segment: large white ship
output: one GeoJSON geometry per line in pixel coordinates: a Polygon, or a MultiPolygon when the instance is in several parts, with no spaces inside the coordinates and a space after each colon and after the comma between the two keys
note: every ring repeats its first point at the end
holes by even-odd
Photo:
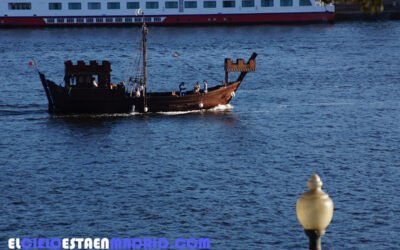
{"type": "Polygon", "coordinates": [[[0,0],[0,27],[31,26],[83,26],[126,25],[142,24],[144,20],[147,24],[160,25],[210,25],[264,23],[289,23],[312,22],[333,22],[335,14],[335,6],[322,0],[202,0],[86,0],[0,0]]]}

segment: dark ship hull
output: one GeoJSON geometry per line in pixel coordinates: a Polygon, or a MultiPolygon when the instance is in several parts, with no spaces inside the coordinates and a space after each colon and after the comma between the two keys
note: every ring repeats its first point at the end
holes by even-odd
{"type": "Polygon", "coordinates": [[[49,111],[53,113],[71,114],[72,113],[122,113],[141,112],[168,112],[181,111],[204,110],[210,109],[220,105],[225,105],[230,102],[239,86],[242,81],[237,81],[224,85],[217,86],[209,89],[207,93],[201,92],[202,93],[187,92],[184,96],[174,95],[170,92],[161,92],[147,93],[146,97],[137,97],[133,96],[122,87],[113,89],[105,88],[85,88],[72,86],[66,87],[60,86],[51,81],[46,79],[44,74],[40,73],[41,80],[47,96],[49,105],[49,111]]]}
{"type": "MultiPolygon", "coordinates": [[[[208,90],[208,93],[196,93],[190,92],[183,96],[177,96],[167,95],[164,93],[149,93],[147,96],[147,106],[149,112],[163,112],[180,111],[203,110],[211,109],[220,105],[225,105],[229,103],[234,95],[240,84],[240,80],[226,85],[218,86],[208,90]]],[[[143,105],[140,103],[144,103],[142,97],[136,104],[139,110],[142,110],[143,105]]]]}
{"type": "Polygon", "coordinates": [[[132,108],[134,104],[134,100],[127,95],[124,90],[120,89],[92,88],[62,87],[51,81],[46,79],[44,75],[40,73],[41,80],[48,99],[48,110],[52,113],[61,113],[65,114],[72,113],[129,113],[133,111],[132,108]]]}

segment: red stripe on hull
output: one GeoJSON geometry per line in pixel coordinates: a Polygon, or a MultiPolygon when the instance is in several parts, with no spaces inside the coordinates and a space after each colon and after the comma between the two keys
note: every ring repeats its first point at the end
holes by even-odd
{"type": "Polygon", "coordinates": [[[41,17],[0,17],[0,27],[24,27],[35,26],[33,27],[42,26],[46,26],[46,24],[43,18],[41,17]]]}
{"type": "MultiPolygon", "coordinates": [[[[229,14],[207,15],[186,15],[164,16],[150,16],[153,17],[166,17],[162,22],[153,21],[147,23],[151,25],[207,25],[250,24],[273,23],[290,23],[333,22],[335,18],[335,13],[331,12],[314,12],[312,13],[275,13],[253,14],[229,14]]],[[[91,17],[73,16],[62,16],[58,17],[0,17],[0,27],[17,27],[66,26],[111,26],[134,25],[141,25],[141,23],[122,22],[82,23],[72,22],[74,23],[46,23],[44,18],[50,18],[54,19],[61,18],[98,18],[95,16],[91,17]]],[[[113,18],[124,17],[134,18],[137,16],[99,16],[99,18],[113,18]]]]}

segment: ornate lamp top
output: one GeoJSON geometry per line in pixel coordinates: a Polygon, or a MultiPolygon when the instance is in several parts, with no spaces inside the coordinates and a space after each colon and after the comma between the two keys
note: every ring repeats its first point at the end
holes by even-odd
{"type": "Polygon", "coordinates": [[[309,191],[305,192],[301,196],[298,200],[296,206],[296,211],[299,222],[303,226],[305,230],[316,230],[320,231],[321,235],[324,234],[325,230],[331,221],[333,216],[333,203],[330,197],[321,189],[323,184],[320,178],[317,174],[314,174],[309,180],[307,184],[309,191]]]}

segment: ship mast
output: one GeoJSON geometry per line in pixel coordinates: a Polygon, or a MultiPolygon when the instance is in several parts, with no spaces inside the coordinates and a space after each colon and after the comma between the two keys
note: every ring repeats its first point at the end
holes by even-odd
{"type": "Polygon", "coordinates": [[[147,112],[147,102],[146,98],[147,86],[147,55],[146,51],[147,47],[147,36],[148,30],[145,22],[143,20],[142,35],[142,44],[143,62],[143,88],[144,86],[143,93],[144,105],[143,110],[144,108],[144,112],[147,112]]]}

